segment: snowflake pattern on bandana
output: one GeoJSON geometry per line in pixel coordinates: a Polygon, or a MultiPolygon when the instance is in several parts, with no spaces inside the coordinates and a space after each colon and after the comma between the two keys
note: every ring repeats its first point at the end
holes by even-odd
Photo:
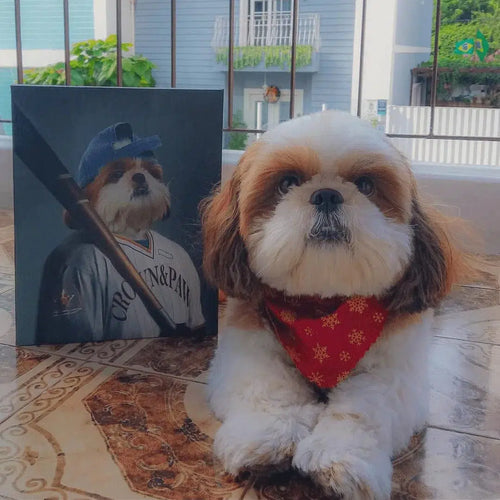
{"type": "Polygon", "coordinates": [[[365,339],[364,331],[356,329],[354,329],[348,334],[349,342],[352,344],[358,345],[362,345],[365,339]]]}
{"type": "Polygon", "coordinates": [[[356,313],[362,314],[368,306],[368,304],[365,298],[359,297],[353,297],[346,302],[349,307],[349,311],[354,312],[358,312],[356,313]]]}
{"type": "Polygon", "coordinates": [[[272,328],[297,368],[309,381],[321,388],[332,388],[346,379],[381,333],[388,313],[375,297],[352,297],[342,302],[326,314],[319,315],[310,313],[310,306],[295,306],[289,302],[283,304],[276,302],[266,301],[266,308],[272,328]]]}
{"type": "Polygon", "coordinates": [[[321,322],[323,327],[331,328],[333,330],[340,322],[336,313],[325,316],[321,318],[321,322]]]}
{"type": "Polygon", "coordinates": [[[282,310],[280,313],[280,318],[284,323],[288,324],[292,324],[294,323],[296,319],[295,315],[292,311],[286,310],[282,310]]]}

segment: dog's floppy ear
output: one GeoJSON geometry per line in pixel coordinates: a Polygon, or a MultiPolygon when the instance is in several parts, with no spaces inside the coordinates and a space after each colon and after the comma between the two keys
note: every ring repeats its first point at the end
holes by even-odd
{"type": "Polygon", "coordinates": [[[387,299],[387,306],[390,311],[399,312],[416,313],[438,305],[442,298],[450,291],[452,286],[464,272],[467,265],[462,254],[451,241],[446,229],[445,218],[436,212],[428,208],[424,211],[421,204],[415,196],[413,200],[411,225],[413,230],[413,254],[406,270],[402,277],[390,290],[387,299]]]}
{"type": "Polygon", "coordinates": [[[203,201],[200,205],[204,246],[203,261],[204,272],[209,282],[223,291],[229,296],[247,299],[254,299],[259,287],[259,282],[249,267],[247,250],[240,233],[239,198],[241,175],[241,169],[237,169],[229,181],[209,198],[203,201]]]}

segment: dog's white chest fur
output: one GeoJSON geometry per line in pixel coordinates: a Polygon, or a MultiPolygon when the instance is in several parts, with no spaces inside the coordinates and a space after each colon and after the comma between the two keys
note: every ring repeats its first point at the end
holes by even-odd
{"type": "Polygon", "coordinates": [[[318,402],[317,394],[294,366],[273,333],[266,329],[251,330],[227,326],[221,331],[217,350],[210,369],[208,390],[210,404],[215,414],[223,423],[215,438],[215,453],[221,459],[226,470],[234,474],[257,465],[286,466],[290,461],[295,468],[312,477],[324,487],[347,498],[389,498],[391,487],[391,457],[404,447],[414,432],[424,426],[427,409],[426,373],[428,344],[431,334],[432,311],[428,311],[418,321],[397,332],[391,332],[376,342],[360,362],[352,375],[330,392],[327,404],[318,402]]]}

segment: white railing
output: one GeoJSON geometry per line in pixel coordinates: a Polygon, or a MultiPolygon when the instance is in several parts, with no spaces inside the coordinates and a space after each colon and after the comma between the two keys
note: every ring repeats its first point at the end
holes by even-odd
{"type": "MultiPolygon", "coordinates": [[[[290,46],[292,42],[292,14],[288,12],[274,12],[269,13],[260,13],[249,16],[235,26],[235,46],[278,46],[285,45],[290,46]]],[[[302,14],[298,18],[297,45],[310,45],[317,51],[320,46],[320,14],[302,14]]],[[[227,47],[229,38],[229,20],[227,16],[215,16],[214,32],[211,45],[215,49],[222,47],[227,47]]]]}
{"type": "MultiPolygon", "coordinates": [[[[489,141],[404,138],[392,138],[395,145],[412,161],[493,166],[500,167],[500,146],[499,141],[489,141]]],[[[444,107],[435,107],[434,131],[435,135],[477,136],[500,137],[500,109],[484,108],[444,107]]],[[[390,134],[425,134],[429,133],[430,113],[430,107],[425,106],[388,106],[387,113],[386,132],[390,134]]]]}

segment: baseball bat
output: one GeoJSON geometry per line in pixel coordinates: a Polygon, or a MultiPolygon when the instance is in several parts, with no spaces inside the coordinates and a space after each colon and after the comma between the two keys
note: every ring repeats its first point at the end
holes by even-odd
{"type": "Polygon", "coordinates": [[[17,104],[13,102],[12,113],[17,133],[14,139],[14,152],[57,200],[90,236],[94,243],[111,262],[120,275],[126,280],[138,295],[151,316],[160,328],[162,335],[171,336],[176,329],[175,323],[152,292],[126,255],[108,228],[90,204],[84,193],[62,162],[17,104]]]}

